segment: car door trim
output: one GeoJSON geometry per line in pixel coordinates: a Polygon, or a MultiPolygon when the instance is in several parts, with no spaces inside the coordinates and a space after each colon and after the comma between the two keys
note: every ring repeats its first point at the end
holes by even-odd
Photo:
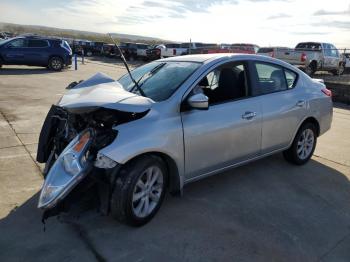
{"type": "Polygon", "coordinates": [[[239,166],[241,166],[259,159],[275,154],[283,151],[289,148],[290,146],[289,144],[288,146],[269,152],[265,153],[265,154],[250,158],[237,163],[233,164],[205,173],[188,179],[184,181],[184,185],[197,181],[210,176],[215,175],[219,173],[233,169],[239,166]]]}

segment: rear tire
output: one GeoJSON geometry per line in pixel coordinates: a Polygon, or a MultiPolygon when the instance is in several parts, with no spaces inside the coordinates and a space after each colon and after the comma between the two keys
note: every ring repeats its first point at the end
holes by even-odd
{"type": "Polygon", "coordinates": [[[50,69],[56,71],[60,71],[62,70],[64,65],[63,62],[62,58],[56,56],[51,58],[50,57],[49,63],[48,65],[50,69]]]}
{"type": "Polygon", "coordinates": [[[312,156],[316,146],[317,140],[317,134],[315,125],[311,123],[304,123],[299,129],[296,135],[290,148],[283,152],[285,159],[289,162],[296,165],[303,165],[307,163],[312,156]]]}
{"type": "Polygon", "coordinates": [[[130,162],[120,171],[119,176],[116,181],[115,187],[111,199],[111,216],[121,222],[133,226],[141,226],[147,223],[155,216],[161,205],[165,195],[167,180],[167,169],[165,163],[159,158],[155,156],[149,155],[137,159],[130,162]]]}

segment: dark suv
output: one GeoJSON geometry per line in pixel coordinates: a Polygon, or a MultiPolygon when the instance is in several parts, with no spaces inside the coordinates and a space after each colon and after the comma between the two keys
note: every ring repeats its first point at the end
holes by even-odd
{"type": "Polygon", "coordinates": [[[66,66],[70,65],[72,61],[72,51],[69,45],[66,41],[59,39],[47,38],[34,36],[17,37],[1,41],[0,42],[0,67],[3,65],[18,65],[39,66],[43,66],[56,71],[62,70],[66,66]]]}

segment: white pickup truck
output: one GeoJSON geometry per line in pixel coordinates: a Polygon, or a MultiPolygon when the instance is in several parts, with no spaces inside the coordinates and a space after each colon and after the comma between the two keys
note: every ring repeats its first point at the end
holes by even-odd
{"type": "Polygon", "coordinates": [[[297,44],[296,49],[280,49],[275,52],[274,55],[275,58],[282,60],[296,66],[304,70],[308,75],[312,75],[317,71],[328,71],[336,75],[340,75],[344,73],[345,69],[345,58],[333,44],[316,42],[304,42],[297,44]]]}
{"type": "Polygon", "coordinates": [[[180,44],[176,43],[172,43],[163,45],[159,45],[158,48],[161,49],[161,57],[171,57],[175,56],[186,55],[188,54],[193,50],[203,47],[203,45],[202,43],[194,42],[189,42],[187,43],[182,43],[180,44]]]}

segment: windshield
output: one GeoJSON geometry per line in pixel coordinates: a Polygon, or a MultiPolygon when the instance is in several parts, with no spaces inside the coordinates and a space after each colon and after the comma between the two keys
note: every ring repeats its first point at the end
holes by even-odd
{"type": "Polygon", "coordinates": [[[0,45],[4,44],[14,39],[9,38],[11,39],[0,40],[0,45]]]}
{"type": "MultiPolygon", "coordinates": [[[[196,71],[200,67],[201,63],[187,62],[153,62],[137,68],[131,72],[132,76],[139,85],[145,95],[155,101],[163,101],[169,98],[186,79],[196,71]]],[[[118,80],[125,90],[133,92],[137,92],[137,88],[134,87],[135,85],[128,74],[126,74],[118,80]]]]}

